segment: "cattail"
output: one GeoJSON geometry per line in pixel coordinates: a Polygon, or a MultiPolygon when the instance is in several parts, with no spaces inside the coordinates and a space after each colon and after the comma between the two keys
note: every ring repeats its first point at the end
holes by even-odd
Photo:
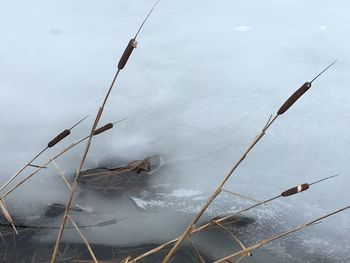
{"type": "Polygon", "coordinates": [[[68,198],[65,210],[61,224],[60,229],[57,236],[51,259],[51,263],[57,263],[57,256],[63,233],[67,220],[68,216],[68,212],[70,207],[77,187],[77,183],[80,176],[80,173],[86,158],[91,145],[92,136],[93,136],[96,129],[101,116],[110,94],[111,93],[118,76],[122,68],[124,68],[133,50],[136,46],[136,39],[138,34],[152,12],[155,7],[159,2],[161,0],[157,0],[159,1],[154,5],[141,25],[134,38],[131,39],[120,60],[118,64],[118,69],[113,79],[101,106],[99,109],[97,116],[91,130],[82,158],[75,176],[73,184],[68,196],[68,198]]]}
{"type": "Polygon", "coordinates": [[[18,235],[18,231],[17,230],[13,220],[6,206],[5,201],[1,196],[0,201],[0,207],[5,217],[12,227],[14,231],[16,234],[17,235],[18,235]]]}
{"type": "Polygon", "coordinates": [[[34,166],[35,168],[35,165],[31,165],[32,161],[33,162],[48,149],[54,146],[55,145],[70,134],[71,130],[78,125],[88,117],[87,115],[86,117],[85,117],[76,123],[70,128],[65,130],[58,135],[52,140],[48,143],[48,145],[43,149],[34,157],[11,177],[6,183],[1,186],[0,191],[2,191],[6,187],[23,171],[29,166],[34,166]]]}
{"type": "Polygon", "coordinates": [[[293,195],[306,190],[309,189],[309,184],[305,183],[289,189],[281,193],[281,196],[285,197],[293,195]]]}
{"type": "MultiPolygon", "coordinates": [[[[46,166],[59,157],[65,153],[69,150],[78,145],[90,137],[88,136],[86,136],[78,141],[78,142],[72,144],[63,150],[44,164],[40,166],[41,165],[35,165],[31,164],[27,165],[30,166],[38,168],[37,170],[29,175],[18,183],[4,194],[3,193],[3,197],[7,196],[8,195],[18,188],[21,185],[28,180],[33,176],[38,173],[41,169],[46,168],[48,168],[46,166]]],[[[117,123],[121,122],[127,119],[128,118],[125,118],[112,123],[113,125],[117,123]]]]}
{"type": "Polygon", "coordinates": [[[70,135],[71,131],[68,129],[65,130],[58,135],[52,140],[49,142],[47,147],[50,148],[57,144],[59,142],[69,135],[70,135]]]}
{"type": "Polygon", "coordinates": [[[97,135],[106,131],[112,128],[113,128],[113,124],[111,123],[109,123],[99,128],[94,131],[93,135],[97,135]]]}
{"type": "Polygon", "coordinates": [[[67,129],[66,129],[59,134],[53,139],[48,143],[47,147],[50,148],[57,144],[58,143],[62,140],[69,135],[70,135],[72,129],[75,127],[87,118],[89,116],[87,116],[85,117],[73,125],[71,128],[67,129]]]}
{"type": "MultiPolygon", "coordinates": [[[[238,215],[265,204],[267,204],[273,201],[282,197],[285,192],[289,191],[291,190],[289,189],[278,195],[260,202],[246,208],[244,208],[230,215],[220,218],[221,217],[216,217],[211,220],[207,223],[201,226],[194,228],[191,229],[189,233],[191,235],[202,231],[207,229],[215,224],[216,225],[221,222],[227,221],[228,220],[238,215]]],[[[155,253],[157,253],[163,249],[167,246],[179,241],[181,238],[181,236],[178,237],[161,245],[137,257],[130,261],[131,263],[135,263],[140,260],[145,258],[146,257],[155,253]]],[[[303,184],[306,185],[311,186],[338,176],[340,175],[338,174],[330,176],[329,176],[313,182],[309,184],[303,184]]],[[[284,197],[291,196],[289,195],[285,195],[284,197]]],[[[290,189],[292,189],[298,188],[298,186],[296,187],[290,189]]],[[[300,191],[295,192],[298,193],[302,191],[300,191]]]]}
{"type": "Polygon", "coordinates": [[[150,15],[153,11],[160,1],[161,0],[158,0],[151,9],[141,25],[138,30],[134,38],[132,38],[129,42],[120,59],[118,65],[118,70],[122,70],[125,66],[132,52],[137,46],[137,44],[136,39],[143,26],[148,19],[150,15]]]}
{"type": "Polygon", "coordinates": [[[277,113],[279,115],[280,115],[287,111],[302,95],[311,88],[311,83],[309,82],[305,82],[301,87],[290,96],[280,108],[277,113]]]}
{"type": "Polygon", "coordinates": [[[277,113],[277,115],[280,115],[286,112],[302,95],[311,88],[312,84],[313,81],[315,80],[328,69],[333,65],[335,64],[336,60],[332,63],[316,76],[313,80],[309,82],[305,82],[301,87],[290,96],[280,108],[277,113]]]}
{"type": "Polygon", "coordinates": [[[36,168],[41,168],[39,169],[46,168],[48,167],[44,166],[32,164],[29,164],[29,166],[36,168]]]}
{"type": "Polygon", "coordinates": [[[121,57],[118,64],[118,69],[120,70],[124,68],[132,52],[137,45],[137,43],[135,39],[131,39],[128,44],[121,57]]]}
{"type": "Polygon", "coordinates": [[[187,227],[179,238],[174,245],[163,259],[162,263],[166,263],[170,262],[172,256],[180,246],[190,233],[192,228],[197,222],[210,205],[216,198],[222,190],[223,186],[246,157],[248,153],[249,153],[265,134],[269,127],[274,123],[276,119],[293,105],[311,86],[312,82],[320,76],[324,72],[333,65],[337,61],[335,61],[331,64],[314,78],[311,82],[307,82],[292,95],[282,106],[278,111],[274,118],[270,118],[267,123],[262,130],[248,147],[247,149],[240,158],[234,165],[230,171],[219,185],[206,201],[203,206],[200,210],[194,217],[191,222],[187,227]]]}
{"type": "Polygon", "coordinates": [[[117,121],[113,123],[109,123],[99,128],[94,131],[93,135],[97,135],[102,133],[108,130],[113,128],[115,124],[123,121],[128,119],[129,118],[124,118],[122,119],[117,121]]]}

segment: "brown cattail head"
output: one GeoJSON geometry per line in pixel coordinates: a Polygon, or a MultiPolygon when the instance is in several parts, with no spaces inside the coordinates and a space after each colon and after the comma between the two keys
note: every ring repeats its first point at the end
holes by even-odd
{"type": "Polygon", "coordinates": [[[109,123],[99,128],[94,131],[93,135],[97,135],[103,132],[112,128],[113,128],[113,124],[111,123],[109,123]]]}
{"type": "Polygon", "coordinates": [[[134,48],[136,48],[137,43],[135,39],[134,38],[130,40],[119,61],[118,65],[118,69],[120,70],[124,68],[134,48]]]}
{"type": "Polygon", "coordinates": [[[308,189],[310,185],[306,183],[305,183],[289,189],[285,191],[282,194],[281,192],[281,196],[285,197],[293,195],[300,192],[304,191],[308,189]]]}
{"type": "Polygon", "coordinates": [[[59,142],[66,137],[71,133],[69,129],[67,129],[65,130],[58,135],[52,140],[49,142],[47,147],[50,148],[57,144],[59,142]]]}
{"type": "Polygon", "coordinates": [[[302,86],[291,95],[280,108],[277,113],[279,115],[283,114],[284,113],[300,98],[306,91],[310,89],[311,85],[311,82],[305,82],[302,86]]]}

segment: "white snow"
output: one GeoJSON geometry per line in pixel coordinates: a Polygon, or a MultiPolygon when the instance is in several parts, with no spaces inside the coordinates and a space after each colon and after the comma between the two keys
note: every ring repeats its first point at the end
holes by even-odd
{"type": "Polygon", "coordinates": [[[177,189],[173,190],[173,191],[170,195],[170,196],[179,197],[192,197],[198,195],[199,195],[203,192],[196,190],[192,189],[180,188],[181,189],[177,189]]]}
{"type": "Polygon", "coordinates": [[[152,207],[156,206],[157,207],[161,206],[165,204],[163,201],[157,200],[146,200],[136,197],[130,197],[130,199],[134,202],[136,206],[145,210],[148,208],[146,207],[152,207]]]}

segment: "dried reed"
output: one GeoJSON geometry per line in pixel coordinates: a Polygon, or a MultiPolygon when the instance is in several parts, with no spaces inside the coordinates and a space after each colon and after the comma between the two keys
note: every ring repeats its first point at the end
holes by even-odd
{"type": "Polygon", "coordinates": [[[67,216],[68,218],[71,222],[82,239],[86,246],[89,252],[95,263],[99,263],[98,262],[94,253],[88,241],[83,234],[75,222],[71,217],[70,215],[67,216]]]}
{"type": "Polygon", "coordinates": [[[67,186],[69,190],[71,190],[71,186],[65,176],[63,171],[62,171],[58,165],[54,160],[50,158],[51,163],[54,165],[58,172],[61,177],[67,186]]]}
{"type": "Polygon", "coordinates": [[[42,154],[48,149],[51,148],[70,134],[72,129],[78,125],[88,117],[89,116],[86,116],[75,124],[70,128],[65,130],[58,135],[52,140],[50,141],[46,147],[42,150],[26,164],[19,170],[7,181],[1,186],[0,191],[0,192],[6,187],[23,171],[29,166],[37,167],[40,168],[40,169],[44,167],[30,164],[34,161],[42,154]]]}
{"type": "Polygon", "coordinates": [[[6,219],[11,225],[13,229],[16,234],[17,236],[18,234],[18,232],[15,226],[12,218],[6,206],[5,201],[3,198],[0,198],[0,207],[6,219]]]}
{"type": "MultiPolygon", "coordinates": [[[[270,202],[279,198],[293,195],[306,190],[312,185],[331,178],[338,175],[325,178],[310,184],[302,184],[284,191],[279,195],[264,201],[260,201],[253,198],[224,189],[223,186],[246,157],[255,146],[262,138],[266,132],[279,116],[285,113],[303,94],[309,90],[313,82],[324,72],[333,65],[336,61],[334,61],[311,81],[305,83],[287,99],[279,109],[274,117],[271,117],[261,131],[248,147],[247,149],[218,186],[201,209],[196,215],[182,234],[177,238],[153,249],[132,260],[130,256],[126,258],[121,262],[135,262],[163,249],[168,245],[175,244],[163,260],[163,263],[169,262],[172,256],[180,246],[184,239],[193,234],[209,228],[215,225],[229,232],[232,238],[242,247],[241,251],[232,254],[215,262],[231,261],[229,260],[236,256],[241,256],[238,261],[242,259],[252,251],[268,243],[305,228],[320,221],[350,208],[350,206],[345,207],[296,227],[246,248],[240,240],[231,233],[221,222],[233,217],[233,216],[270,202]],[[202,226],[196,228],[195,225],[202,215],[221,192],[226,192],[257,203],[256,204],[225,217],[213,220],[202,226]]],[[[56,167],[59,173],[70,190],[66,204],[64,214],[52,255],[51,263],[57,262],[57,255],[67,220],[70,220],[76,230],[81,237],[95,263],[98,262],[91,247],[81,231],[69,214],[79,178],[90,148],[93,136],[100,134],[112,128],[113,124],[109,123],[104,126],[97,128],[99,122],[104,110],[106,104],[120,72],[125,66],[137,44],[136,39],[140,31],[155,7],[161,1],[158,0],[152,8],[138,30],[134,38],[130,40],[119,61],[117,71],[109,87],[102,104],[99,108],[89,135],[76,143],[72,144],[51,159],[46,164],[40,165],[31,164],[35,160],[48,149],[52,147],[69,135],[72,129],[86,118],[86,117],[69,129],[66,129],[49,142],[47,146],[3,185],[0,189],[0,192],[15,179],[26,167],[31,166],[39,169],[27,177],[14,187],[5,193],[0,199],[0,206],[6,218],[17,234],[18,233],[3,198],[12,192],[39,171],[51,163],[56,167]],[[70,185],[59,167],[54,160],[84,140],[88,140],[72,185],[70,185]]],[[[193,246],[201,261],[205,262],[195,245],[192,240],[193,246]]],[[[81,262],[92,262],[90,261],[78,261],[81,262]]]]}
{"type": "Polygon", "coordinates": [[[193,240],[191,238],[191,243],[193,248],[196,253],[198,258],[200,259],[201,263],[206,263],[204,259],[197,248],[193,240]]]}
{"type": "Polygon", "coordinates": [[[299,231],[317,223],[321,222],[322,220],[335,215],[346,210],[350,208],[350,204],[340,209],[327,214],[312,220],[305,223],[297,226],[279,234],[267,239],[265,239],[258,243],[240,251],[231,254],[231,255],[227,256],[215,261],[214,263],[218,263],[234,257],[237,256],[252,252],[254,250],[271,242],[293,233],[299,231]]]}
{"type": "MultiPolygon", "coordinates": [[[[228,232],[232,239],[238,243],[240,245],[242,249],[246,249],[246,248],[242,242],[226,227],[223,225],[217,222],[216,224],[227,232],[228,232]]],[[[251,254],[248,255],[251,256],[251,254]]]]}
{"type": "Polygon", "coordinates": [[[202,215],[221,192],[223,187],[227,181],[231,176],[236,169],[238,167],[248,154],[260,140],[265,134],[268,129],[274,122],[277,118],[288,110],[306,91],[310,88],[313,81],[324,72],[333,65],[337,61],[335,61],[331,64],[314,78],[311,82],[307,82],[300,87],[296,92],[291,95],[278,111],[274,118],[270,118],[265,126],[249,146],[238,161],[235,164],[229,173],[224,177],[223,181],[219,184],[215,190],[201,209],[195,216],[173,247],[163,260],[163,263],[168,263],[173,255],[179,247],[183,241],[189,234],[194,226],[202,215]]]}
{"type": "MultiPolygon", "coordinates": [[[[80,140],[70,145],[61,151],[53,157],[49,159],[46,163],[38,167],[38,169],[34,171],[34,172],[30,174],[18,183],[13,187],[6,192],[6,193],[2,195],[2,197],[6,197],[20,186],[27,181],[36,174],[43,168],[47,167],[52,161],[53,160],[55,160],[73,148],[89,138],[89,136],[86,136],[80,140]]],[[[122,119],[113,123],[112,127],[114,127],[113,125],[122,121],[126,120],[128,118],[123,118],[125,119],[122,119]]],[[[103,133],[101,132],[93,135],[97,135],[101,133],[103,133]]],[[[103,131],[103,132],[107,130],[109,129],[107,129],[103,131]]],[[[106,124],[105,126],[108,125],[110,124],[106,124]]]]}
{"type": "MultiPolygon", "coordinates": [[[[288,197],[295,194],[301,193],[303,191],[296,191],[292,194],[288,195],[282,194],[287,192],[291,192],[291,189],[301,188],[298,186],[290,188],[284,191],[280,194],[273,197],[265,200],[253,205],[246,208],[244,208],[234,213],[221,218],[216,218],[211,220],[207,223],[199,227],[195,228],[194,228],[190,231],[189,235],[193,235],[194,234],[202,231],[208,229],[214,225],[221,224],[219,223],[224,222],[235,217],[236,216],[255,208],[259,207],[259,206],[267,204],[273,201],[282,197],[288,197]]],[[[180,235],[178,238],[172,240],[160,245],[154,249],[150,250],[143,254],[137,257],[130,261],[130,262],[134,263],[149,256],[162,250],[173,243],[177,242],[181,237],[180,235]]],[[[319,183],[336,177],[340,175],[338,174],[330,176],[329,176],[313,182],[307,185],[311,186],[319,183]]],[[[305,191],[310,188],[302,190],[305,191]]]]}
{"type": "Polygon", "coordinates": [[[223,188],[221,189],[224,193],[225,192],[235,196],[242,198],[240,199],[245,199],[250,201],[253,202],[257,203],[261,202],[261,201],[246,195],[241,194],[241,193],[234,192],[230,190],[224,189],[223,188]]]}
{"type": "Polygon", "coordinates": [[[117,71],[112,81],[102,104],[99,109],[90,133],[82,158],[75,176],[74,181],[71,187],[68,198],[64,214],[59,232],[56,241],[52,255],[51,263],[55,263],[57,260],[57,255],[59,247],[63,234],[64,229],[66,224],[68,213],[70,207],[77,187],[78,180],[80,176],[81,171],[85,161],[91,144],[92,138],[94,134],[105,106],[119,74],[120,72],[125,66],[134,48],[136,48],[136,39],[140,31],[157,4],[161,1],[159,0],[152,8],[143,22],[139,28],[134,38],[131,39],[128,45],[124,51],[119,61],[117,71]]]}
{"type": "MultiPolygon", "coordinates": [[[[39,230],[43,229],[48,230],[55,230],[59,229],[59,226],[53,225],[38,225],[20,224],[16,224],[16,228],[18,232],[19,233],[24,230],[39,230]]],[[[114,219],[110,219],[112,220],[108,220],[97,223],[96,224],[86,225],[79,226],[80,229],[89,229],[95,227],[104,227],[115,224],[118,222],[114,219]]],[[[6,228],[11,227],[12,229],[12,225],[9,223],[1,223],[0,221],[0,227],[6,228]]],[[[75,208],[71,208],[70,211],[80,211],[75,208]]],[[[65,227],[71,229],[76,228],[74,227],[65,227]]],[[[57,204],[55,205],[59,205],[61,204],[57,204]]]]}

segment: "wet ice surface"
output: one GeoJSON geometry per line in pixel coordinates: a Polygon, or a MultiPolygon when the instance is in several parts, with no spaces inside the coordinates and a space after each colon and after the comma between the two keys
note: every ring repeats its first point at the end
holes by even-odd
{"type": "MultiPolygon", "coordinates": [[[[162,187],[162,191],[158,192],[145,191],[136,196],[125,195],[113,198],[113,201],[118,201],[118,207],[112,211],[101,212],[98,207],[86,209],[82,212],[71,212],[72,216],[76,219],[91,243],[98,259],[114,259],[118,261],[128,255],[137,256],[154,247],[162,240],[151,237],[149,233],[137,232],[157,220],[157,231],[165,231],[169,227],[174,227],[174,221],[168,219],[175,216],[181,220],[178,225],[183,225],[200,207],[207,196],[198,190],[181,188],[166,192],[172,188],[162,187]],[[123,210],[122,204],[126,205],[127,210],[123,210]],[[133,201],[128,204],[128,197],[133,201]],[[112,218],[117,220],[114,222],[110,222],[112,218]]],[[[320,236],[310,236],[309,229],[287,238],[281,239],[254,252],[250,262],[345,262],[349,260],[348,251],[339,252],[338,243],[333,244],[320,236]]],[[[293,221],[277,212],[283,208],[284,213],[289,213],[292,207],[287,207],[281,202],[278,201],[235,217],[235,222],[226,226],[246,245],[252,245],[261,240],[285,230],[293,221]]],[[[31,232],[26,228],[14,244],[12,229],[7,229],[5,237],[6,242],[1,243],[3,257],[6,251],[7,262],[21,262],[19,255],[28,260],[33,258],[39,262],[48,262],[57,229],[35,231],[31,232]]],[[[237,245],[223,229],[217,228],[201,232],[192,238],[199,252],[210,261],[239,249],[237,245]]],[[[253,205],[249,202],[224,195],[212,206],[203,218],[202,223],[215,216],[234,212],[242,208],[253,205]]],[[[76,244],[78,238],[69,225],[66,235],[66,244],[62,244],[62,262],[70,262],[74,259],[90,259],[84,246],[76,244]]],[[[191,244],[187,242],[181,251],[177,254],[175,262],[196,262],[196,254],[191,244]]],[[[43,219],[26,217],[25,223],[35,225],[57,226],[58,222],[53,218],[43,219]]],[[[164,252],[148,258],[143,262],[159,262],[164,252]]],[[[84,203],[90,200],[82,200],[78,198],[76,206],[85,208],[84,203]]],[[[172,231],[168,234],[163,232],[164,241],[175,235],[172,231]]],[[[104,196],[98,203],[111,199],[110,196],[104,196]]],[[[337,233],[337,237],[347,238],[341,233],[337,233]]],[[[312,227],[317,228],[322,227],[322,223],[312,227]]],[[[84,195],[84,199],[88,196],[84,195]]]]}
{"type": "MultiPolygon", "coordinates": [[[[76,215],[80,224],[116,218],[118,225],[87,231],[88,238],[97,244],[120,245],[141,244],[170,239],[179,234],[194,213],[239,156],[268,118],[295,89],[313,77],[335,58],[339,59],[338,63],[315,83],[312,89],[277,122],[228,183],[227,188],[262,199],[270,197],[289,187],[341,172],[343,177],[313,188],[306,193],[248,213],[256,219],[255,223],[239,230],[243,238],[249,244],[287,228],[341,207],[348,203],[349,139],[349,50],[349,1],[277,1],[273,0],[238,2],[226,0],[217,5],[210,1],[162,1],[141,33],[138,47],[133,54],[108,102],[102,123],[130,117],[114,130],[94,139],[85,169],[108,164],[119,164],[157,154],[164,156],[164,166],[151,181],[151,185],[163,185],[158,189],[153,188],[114,199],[91,193],[78,193],[76,204],[90,208],[90,217],[76,215]]],[[[117,60],[154,1],[55,1],[15,1],[1,3],[0,30],[2,34],[0,45],[0,118],[3,128],[0,138],[1,178],[2,183],[36,153],[57,133],[87,114],[94,116],[116,67],[117,60]]],[[[301,260],[349,262],[349,211],[284,240],[271,244],[264,250],[276,256],[287,254],[301,260]]],[[[47,204],[51,202],[64,203],[67,190],[54,168],[50,167],[9,198],[7,204],[14,215],[35,222],[41,219],[47,204]]],[[[205,217],[215,216],[241,206],[241,201],[227,197],[218,199],[205,217]]],[[[82,145],[56,162],[68,175],[76,169],[83,149],[82,145]]],[[[91,119],[74,130],[71,137],[57,147],[57,151],[73,141],[86,135],[92,123],[91,119]]],[[[52,242],[56,233],[35,236],[37,240],[52,242]]],[[[76,242],[78,237],[68,232],[64,239],[76,242]]],[[[53,155],[54,150],[45,155],[38,163],[53,155]]]]}

